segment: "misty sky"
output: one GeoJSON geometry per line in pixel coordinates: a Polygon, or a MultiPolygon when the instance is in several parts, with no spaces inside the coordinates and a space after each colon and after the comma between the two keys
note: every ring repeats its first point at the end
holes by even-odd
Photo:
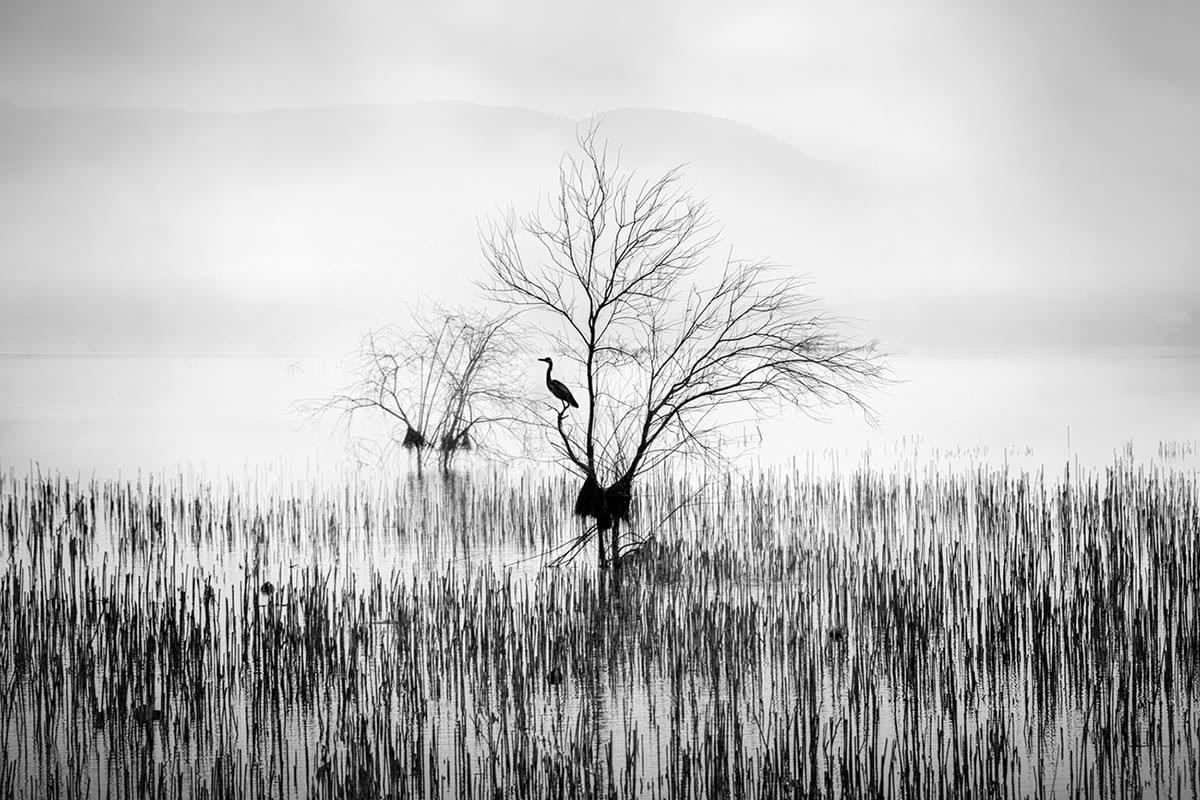
{"type": "MultiPolygon", "coordinates": [[[[1010,320],[1026,317],[1025,336],[1054,318],[1081,319],[1076,339],[1147,324],[1166,325],[1183,345],[1200,335],[1200,251],[1193,221],[1200,195],[1200,3],[1102,0],[749,3],[621,2],[586,7],[560,3],[412,2],[77,2],[10,0],[0,7],[0,100],[17,105],[232,111],[449,100],[526,108],[577,118],[626,106],[701,112],[751,125],[809,154],[898,183],[888,223],[860,234],[875,241],[876,274],[817,276],[838,300],[850,297],[841,284],[941,295],[946,325],[979,316],[956,299],[991,291],[1010,320]],[[1118,319],[1127,303],[1134,321],[1118,319]]],[[[264,285],[295,292],[336,263],[286,250],[288,231],[312,225],[311,217],[286,215],[284,205],[303,205],[301,191],[247,201],[242,189],[230,195],[269,214],[258,218],[222,199],[220,212],[242,226],[235,234],[215,230],[213,207],[196,207],[192,234],[224,264],[260,256],[235,279],[249,289],[228,291],[232,267],[201,264],[179,221],[164,222],[154,244],[91,209],[115,204],[98,186],[118,186],[123,174],[80,176],[78,188],[61,182],[34,199],[27,216],[76,203],[72,224],[40,221],[62,241],[24,220],[11,221],[0,247],[14,270],[11,294],[44,295],[53,280],[67,292],[73,273],[125,280],[121,292],[145,293],[149,272],[137,263],[178,261],[180,275],[202,276],[207,307],[256,298],[264,285]]],[[[197,201],[191,187],[149,190],[129,207],[177,208],[197,201]]],[[[906,314],[903,304],[876,300],[844,311],[872,320],[906,314]]],[[[35,307],[25,298],[7,312],[39,317],[73,301],[35,307]]],[[[152,296],[143,298],[138,312],[152,318],[172,315],[152,296]]],[[[352,250],[350,222],[327,234],[352,250]]],[[[181,281],[164,265],[153,291],[181,281]]],[[[753,253],[756,257],[791,257],[788,247],[753,253]]],[[[11,193],[14,208],[27,201],[20,186],[11,193]]],[[[375,241],[363,235],[356,245],[365,253],[375,241]]],[[[463,213],[468,224],[489,207],[463,213]]],[[[831,245],[820,256],[839,260],[831,245]]]]}
{"type": "MultiPolygon", "coordinates": [[[[688,161],[687,184],[708,200],[737,256],[772,260],[811,277],[814,294],[894,352],[903,383],[877,399],[880,441],[913,435],[951,443],[1060,443],[1089,437],[1102,453],[1115,442],[1195,436],[1200,315],[1200,4],[1193,0],[938,0],[739,3],[627,0],[585,6],[560,2],[227,0],[106,2],[7,0],[0,4],[0,386],[0,462],[129,467],[223,458],[234,464],[316,452],[311,431],[293,442],[284,426],[290,403],[339,383],[335,365],[369,328],[402,321],[406,308],[427,299],[472,302],[480,266],[477,225],[498,208],[525,209],[555,184],[555,166],[583,119],[600,112],[627,165],[654,171],[688,161]]],[[[863,430],[796,433],[803,444],[865,441],[863,430]]]]}
{"type": "Polygon", "coordinates": [[[1079,162],[1101,157],[1167,169],[1196,168],[1197,98],[1200,94],[1200,7],[1187,0],[1113,0],[846,2],[715,3],[618,1],[599,7],[546,2],[311,2],[304,0],[122,3],[9,0],[0,10],[0,97],[26,104],[83,104],[237,110],[353,103],[388,103],[450,99],[527,107],[578,116],[620,106],[648,106],[697,111],[743,121],[793,142],[833,151],[846,149],[937,162],[987,165],[1000,158],[1079,162]]]}

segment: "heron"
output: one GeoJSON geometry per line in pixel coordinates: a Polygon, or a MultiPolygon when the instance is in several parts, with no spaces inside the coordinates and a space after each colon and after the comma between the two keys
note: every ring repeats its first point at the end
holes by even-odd
{"type": "Polygon", "coordinates": [[[579,407],[570,390],[561,382],[552,378],[551,374],[553,367],[553,362],[551,358],[547,357],[537,360],[547,363],[546,384],[550,392],[565,405],[563,407],[564,410],[568,407],[578,408],[579,407]]]}

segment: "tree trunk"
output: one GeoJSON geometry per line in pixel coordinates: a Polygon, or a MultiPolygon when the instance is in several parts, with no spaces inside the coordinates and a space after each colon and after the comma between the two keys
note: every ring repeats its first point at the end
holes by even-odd
{"type": "Polygon", "coordinates": [[[604,531],[598,524],[597,528],[598,550],[598,564],[601,569],[605,569],[607,565],[604,537],[604,531]]]}
{"type": "Polygon", "coordinates": [[[619,546],[619,532],[621,522],[619,518],[614,518],[611,531],[610,548],[610,562],[616,570],[620,570],[621,564],[619,546]]]}

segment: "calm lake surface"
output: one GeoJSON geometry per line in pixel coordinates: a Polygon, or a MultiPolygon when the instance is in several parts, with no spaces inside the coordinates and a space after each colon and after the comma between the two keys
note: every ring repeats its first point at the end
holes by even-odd
{"type": "Polygon", "coordinates": [[[15,797],[912,797],[1195,797],[1200,736],[1200,496],[1195,471],[1121,460],[1102,473],[1068,471],[1058,478],[1015,470],[918,466],[845,472],[829,464],[740,475],[662,476],[640,487],[631,534],[651,541],[620,573],[595,569],[590,552],[555,563],[579,525],[570,515],[575,486],[543,475],[482,474],[453,481],[350,481],[335,489],[263,474],[239,483],[174,479],[74,483],[58,477],[0,479],[5,571],[0,581],[0,678],[4,683],[0,792],[15,797]]]}
{"type": "MultiPolygon", "coordinates": [[[[299,401],[324,396],[347,383],[338,359],[285,357],[274,358],[2,357],[0,367],[0,468],[28,469],[31,464],[84,475],[138,474],[185,467],[237,475],[250,468],[274,465],[290,471],[333,468],[346,463],[344,440],[327,425],[314,427],[294,408],[299,401]]],[[[872,399],[881,424],[874,429],[845,409],[831,409],[826,423],[786,414],[777,422],[745,429],[744,445],[758,450],[765,464],[832,449],[855,460],[866,451],[881,455],[902,441],[919,442],[927,451],[973,453],[996,463],[1016,454],[1054,466],[1074,458],[1101,465],[1131,442],[1137,455],[1154,455],[1160,442],[1200,441],[1200,354],[1142,355],[1081,358],[935,358],[899,355],[892,360],[899,382],[872,399]]],[[[532,365],[524,373],[515,368],[514,378],[526,380],[531,392],[542,392],[540,366],[532,365]]]]}
{"type": "Polygon", "coordinates": [[[593,546],[557,564],[581,525],[570,513],[576,487],[555,472],[475,472],[446,483],[366,470],[338,474],[340,442],[300,421],[292,405],[343,383],[334,361],[290,359],[0,359],[0,558],[0,680],[5,686],[0,794],[24,796],[298,797],[515,796],[726,797],[959,796],[1194,797],[1200,740],[1200,492],[1197,485],[1200,380],[1195,359],[896,360],[902,382],[877,401],[878,430],[836,413],[830,425],[788,419],[745,432],[746,446],[761,446],[764,464],[729,473],[660,475],[641,486],[629,535],[649,542],[619,579],[595,567],[593,546]]]}

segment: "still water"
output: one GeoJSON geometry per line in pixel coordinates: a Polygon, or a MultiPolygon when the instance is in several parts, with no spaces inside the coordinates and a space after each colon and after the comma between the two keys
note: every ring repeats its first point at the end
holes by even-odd
{"type": "Polygon", "coordinates": [[[1193,797],[1200,735],[1193,712],[1200,700],[1200,499],[1194,470],[1118,461],[1102,474],[1069,471],[1059,479],[999,469],[921,467],[842,473],[829,464],[737,476],[659,477],[641,486],[632,534],[659,542],[617,579],[582,558],[554,561],[579,524],[569,516],[575,486],[544,475],[483,474],[454,480],[350,482],[335,490],[264,473],[237,483],[186,479],[73,483],[59,479],[0,478],[5,570],[0,586],[0,677],[9,689],[2,702],[0,789],[13,796],[314,797],[846,797],[1193,797]]]}
{"type": "Polygon", "coordinates": [[[775,466],[728,476],[661,476],[643,489],[632,535],[653,535],[668,548],[618,586],[591,563],[591,550],[558,566],[548,557],[580,529],[569,513],[574,487],[546,474],[462,476],[450,485],[363,473],[343,484],[312,483],[307,475],[342,465],[341,442],[297,413],[294,405],[344,383],[335,361],[319,359],[3,359],[0,363],[0,508],[4,508],[3,637],[3,789],[19,796],[461,796],[732,796],[1193,796],[1200,627],[1196,450],[1200,375],[1195,358],[927,359],[897,358],[898,383],[876,399],[877,429],[835,410],[826,425],[790,418],[746,429],[741,441],[775,466]]]}
{"type": "MultiPolygon", "coordinates": [[[[0,468],[24,471],[32,464],[82,475],[138,474],[183,468],[238,475],[247,469],[274,465],[290,472],[333,468],[347,463],[345,441],[331,424],[312,425],[297,405],[326,395],[348,383],[339,359],[303,357],[207,358],[81,357],[2,357],[0,363],[0,468]]],[[[771,463],[807,453],[843,452],[854,460],[864,452],[882,453],[902,442],[919,442],[930,451],[972,453],[996,463],[1016,454],[1052,465],[1075,459],[1102,465],[1131,443],[1137,456],[1155,455],[1160,442],[1200,441],[1200,355],[1143,354],[1099,357],[979,358],[893,357],[897,382],[871,399],[880,423],[874,428],[846,409],[830,409],[821,423],[796,414],[783,414],[778,421],[742,428],[738,443],[771,463]]],[[[542,392],[540,365],[531,363],[525,378],[532,392],[542,392]]]]}

